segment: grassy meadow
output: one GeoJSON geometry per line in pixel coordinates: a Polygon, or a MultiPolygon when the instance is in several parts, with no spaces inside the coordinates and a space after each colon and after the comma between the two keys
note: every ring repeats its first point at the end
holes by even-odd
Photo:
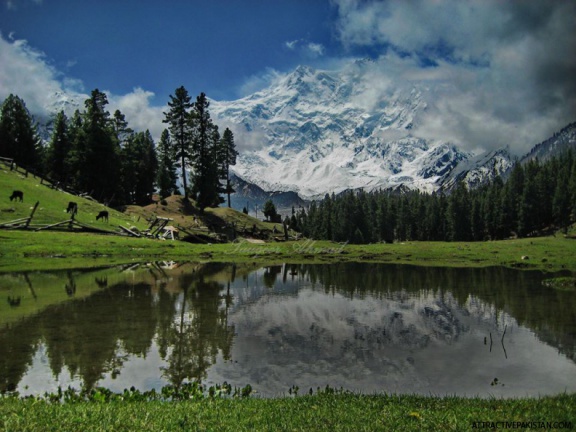
{"type": "Polygon", "coordinates": [[[446,397],[442,398],[405,395],[366,395],[323,391],[315,395],[261,399],[252,397],[230,399],[205,397],[194,400],[168,402],[126,402],[122,401],[100,402],[50,403],[45,400],[5,398],[0,400],[0,430],[11,431],[184,431],[376,431],[442,431],[495,430],[499,421],[499,429],[529,430],[534,429],[573,429],[576,424],[576,395],[563,395],[533,399],[516,399],[508,400],[446,397]]]}

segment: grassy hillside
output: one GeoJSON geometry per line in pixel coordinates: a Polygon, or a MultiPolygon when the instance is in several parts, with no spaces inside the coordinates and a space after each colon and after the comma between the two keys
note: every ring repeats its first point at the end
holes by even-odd
{"type": "MultiPolygon", "coordinates": [[[[119,231],[118,224],[128,228],[133,226],[141,230],[147,229],[156,216],[174,219],[171,225],[179,226],[198,234],[210,234],[210,228],[233,224],[240,230],[250,229],[255,225],[258,231],[271,234],[275,224],[264,222],[230,208],[208,208],[202,214],[191,199],[187,203],[182,196],[171,196],[166,199],[144,207],[134,206],[127,206],[124,212],[114,210],[94,201],[51,188],[48,183],[43,183],[42,179],[12,171],[4,164],[0,162],[0,224],[30,216],[35,203],[40,202],[31,224],[34,227],[57,223],[70,219],[70,215],[65,212],[70,201],[78,202],[78,213],[74,220],[100,229],[119,231]],[[9,197],[15,189],[24,192],[24,202],[10,201],[9,197]],[[100,210],[108,210],[110,215],[109,222],[95,219],[100,210]]],[[[277,229],[281,228],[281,224],[276,224],[277,229]]]]}
{"type": "Polygon", "coordinates": [[[70,219],[70,215],[65,212],[70,200],[78,203],[78,213],[75,218],[79,222],[102,229],[118,231],[117,225],[122,225],[126,227],[136,226],[140,229],[144,229],[148,226],[146,221],[135,218],[121,212],[110,209],[97,202],[51,188],[47,183],[42,184],[40,178],[35,178],[31,174],[26,177],[22,174],[11,170],[4,164],[0,163],[0,224],[29,216],[35,203],[40,202],[31,224],[35,226],[53,224],[70,219]],[[21,190],[24,194],[23,202],[9,200],[13,190],[21,190]],[[109,222],[101,220],[96,221],[97,214],[104,209],[109,211],[109,222]]]}
{"type": "Polygon", "coordinates": [[[193,200],[185,201],[184,197],[180,195],[174,195],[144,207],[134,206],[127,206],[124,213],[134,219],[152,219],[157,216],[169,218],[173,218],[173,225],[180,226],[189,231],[197,233],[208,233],[208,227],[219,226],[226,224],[233,224],[240,230],[249,229],[255,225],[258,231],[263,231],[271,233],[274,227],[281,230],[281,224],[275,224],[262,221],[231,208],[206,208],[202,214],[196,206],[193,200]]]}

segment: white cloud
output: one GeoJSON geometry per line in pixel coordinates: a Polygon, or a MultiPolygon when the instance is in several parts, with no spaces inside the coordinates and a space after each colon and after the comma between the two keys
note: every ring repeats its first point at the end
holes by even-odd
{"type": "Polygon", "coordinates": [[[0,65],[0,100],[4,100],[11,93],[17,95],[24,100],[29,110],[36,115],[46,115],[50,96],[63,91],[63,87],[59,80],[59,73],[47,61],[44,53],[29,46],[26,40],[15,40],[8,42],[0,34],[0,57],[2,61],[0,65]]]}
{"type": "MultiPolygon", "coordinates": [[[[7,10],[16,10],[18,9],[18,5],[22,3],[22,0],[5,0],[5,5],[7,10]]],[[[41,5],[43,2],[43,0],[33,0],[31,1],[37,5],[41,5]]]]}
{"type": "MultiPolygon", "coordinates": [[[[509,144],[519,154],[576,118],[576,58],[573,54],[576,50],[576,3],[568,0],[519,2],[490,0],[424,0],[400,1],[332,0],[338,11],[336,29],[339,40],[351,51],[360,48],[379,46],[409,55],[410,61],[396,65],[405,68],[404,76],[431,75],[434,82],[445,84],[421,131],[442,137],[448,137],[470,148],[490,148],[509,144]],[[425,68],[415,65],[416,60],[425,58],[428,63],[436,62],[438,66],[425,68]]],[[[395,56],[388,54],[382,58],[389,61],[395,56]]]]}
{"type": "Polygon", "coordinates": [[[318,43],[310,42],[305,39],[295,39],[297,40],[287,41],[284,44],[285,47],[291,51],[297,52],[305,58],[310,59],[314,59],[323,56],[325,52],[325,48],[322,44],[318,43]]]}
{"type": "Polygon", "coordinates": [[[282,75],[276,70],[272,68],[267,68],[260,73],[251,76],[245,79],[242,85],[239,89],[238,92],[241,97],[247,96],[254,93],[267,87],[278,80],[282,75]]]}
{"type": "Polygon", "coordinates": [[[318,57],[324,55],[324,47],[322,44],[314,43],[307,43],[306,48],[311,55],[315,57],[318,57]]]}
{"type": "MultiPolygon", "coordinates": [[[[17,40],[7,41],[0,35],[0,87],[0,103],[10,94],[14,94],[23,99],[31,113],[38,118],[46,118],[53,114],[55,109],[61,109],[63,101],[75,101],[80,109],[84,108],[83,101],[89,97],[85,92],[84,83],[78,79],[66,76],[50,65],[44,53],[31,47],[26,40],[17,40]]],[[[117,109],[123,112],[131,128],[137,131],[149,130],[157,141],[166,125],[162,123],[164,107],[151,107],[150,100],[155,94],[140,88],[136,88],[130,93],[122,95],[107,94],[109,102],[108,110],[112,113],[117,109]]],[[[73,110],[76,106],[70,103],[69,109],[73,110]]],[[[68,116],[73,113],[67,112],[68,116]]]]}
{"type": "Polygon", "coordinates": [[[167,107],[154,107],[150,105],[150,99],[154,97],[154,93],[145,90],[141,88],[136,88],[130,93],[119,96],[107,93],[109,104],[109,110],[112,114],[117,108],[124,114],[131,128],[137,131],[142,131],[149,130],[155,141],[159,141],[162,131],[168,126],[161,121],[164,119],[163,111],[167,111],[167,107]]]}
{"type": "Polygon", "coordinates": [[[289,41],[285,42],[285,46],[290,50],[295,50],[297,46],[300,41],[301,40],[292,40],[294,41],[289,41]]]}

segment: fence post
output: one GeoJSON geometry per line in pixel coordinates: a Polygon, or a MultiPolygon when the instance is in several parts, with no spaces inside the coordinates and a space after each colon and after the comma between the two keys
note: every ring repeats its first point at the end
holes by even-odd
{"type": "Polygon", "coordinates": [[[37,208],[39,204],[39,201],[37,201],[31,213],[29,218],[28,219],[25,224],[25,228],[28,228],[29,225],[37,208]]]}

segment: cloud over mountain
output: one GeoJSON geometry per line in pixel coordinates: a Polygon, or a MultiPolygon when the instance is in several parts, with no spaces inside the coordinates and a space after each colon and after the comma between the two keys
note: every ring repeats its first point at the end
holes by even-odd
{"type": "Polygon", "coordinates": [[[433,2],[424,0],[406,1],[393,0],[388,1],[332,0],[338,11],[336,35],[349,50],[380,45],[389,58],[392,51],[403,58],[412,58],[422,71],[435,70],[452,87],[437,104],[438,115],[430,117],[427,126],[430,135],[440,135],[473,148],[493,149],[514,136],[519,141],[511,145],[518,147],[527,139],[532,143],[544,138],[576,118],[576,56],[576,32],[574,28],[576,13],[576,3],[569,1],[550,2],[542,0],[523,2],[441,0],[433,2]]]}

